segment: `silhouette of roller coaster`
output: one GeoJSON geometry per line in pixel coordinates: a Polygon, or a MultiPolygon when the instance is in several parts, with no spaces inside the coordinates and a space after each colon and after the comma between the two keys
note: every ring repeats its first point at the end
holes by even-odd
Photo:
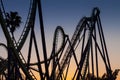
{"type": "Polygon", "coordinates": [[[53,43],[52,50],[50,56],[47,55],[45,37],[43,21],[42,17],[41,2],[40,0],[30,0],[30,7],[29,9],[27,19],[24,28],[20,37],[18,40],[12,39],[12,35],[11,34],[10,29],[6,24],[6,14],[2,0],[0,0],[0,24],[8,45],[4,45],[6,44],[0,42],[0,47],[4,47],[8,53],[8,56],[6,60],[2,57],[0,57],[0,80],[37,80],[38,78],[39,77],[40,80],[66,80],[68,76],[69,78],[70,68],[74,67],[73,74],[71,77],[71,80],[102,80],[98,78],[100,77],[99,71],[101,70],[99,66],[102,61],[105,69],[105,71],[106,75],[103,77],[107,77],[107,80],[115,80],[115,78],[113,75],[112,71],[108,54],[107,47],[105,41],[104,35],[100,18],[100,10],[96,7],[92,10],[92,14],[88,17],[83,17],[79,22],[71,39],[69,39],[69,35],[66,34],[61,26],[57,26],[57,27],[54,33],[53,43]],[[34,28],[35,24],[35,18],[37,10],[38,10],[38,15],[40,27],[42,43],[43,56],[44,60],[42,61],[39,56],[41,56],[39,52],[39,50],[37,42],[34,28]],[[28,52],[27,54],[28,56],[26,60],[21,51],[28,37],[29,39],[29,43],[28,52]],[[33,42],[34,44],[35,51],[37,62],[31,63],[31,55],[33,54],[31,50],[32,50],[33,42]],[[35,76],[37,72],[39,76],[35,76]],[[74,66],[72,65],[73,63],[74,61],[74,66]],[[96,78],[93,77],[96,76],[96,78]]]}

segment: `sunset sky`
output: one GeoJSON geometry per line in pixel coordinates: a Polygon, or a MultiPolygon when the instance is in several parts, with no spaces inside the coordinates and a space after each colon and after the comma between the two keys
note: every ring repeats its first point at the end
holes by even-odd
{"type": "MultiPolygon", "coordinates": [[[[44,25],[45,33],[48,56],[51,52],[53,40],[53,37],[56,26],[62,26],[66,34],[68,34],[70,37],[71,38],[80,19],[85,16],[90,16],[93,8],[96,7],[98,7],[99,8],[101,12],[100,15],[103,29],[106,42],[109,56],[111,65],[113,70],[118,69],[120,69],[120,59],[119,61],[120,55],[120,0],[41,0],[42,2],[42,6],[44,25]]],[[[24,25],[28,12],[30,0],[3,0],[6,12],[13,11],[18,11],[19,15],[22,16],[22,25],[24,25]]],[[[1,39],[0,37],[0,42],[6,42],[3,34],[1,28],[0,29],[0,33],[1,39]]],[[[18,38],[23,28],[24,27],[21,27],[15,32],[17,36],[18,38]]],[[[38,24],[38,22],[36,22],[36,31],[39,29],[38,24]]],[[[36,32],[36,37],[37,36],[41,35],[40,34],[36,32]]],[[[119,74],[119,79],[116,80],[120,80],[120,72],[119,74]]],[[[1,57],[1,52],[0,55],[1,57]]],[[[24,49],[23,51],[25,51],[24,49]]]]}

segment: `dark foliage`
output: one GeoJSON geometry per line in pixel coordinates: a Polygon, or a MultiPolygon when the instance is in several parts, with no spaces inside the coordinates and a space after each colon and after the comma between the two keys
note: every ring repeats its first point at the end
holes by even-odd
{"type": "Polygon", "coordinates": [[[10,28],[10,32],[13,34],[17,27],[19,27],[21,22],[21,18],[18,14],[18,12],[13,12],[11,11],[10,13],[6,13],[6,23],[9,28],[10,28]]]}

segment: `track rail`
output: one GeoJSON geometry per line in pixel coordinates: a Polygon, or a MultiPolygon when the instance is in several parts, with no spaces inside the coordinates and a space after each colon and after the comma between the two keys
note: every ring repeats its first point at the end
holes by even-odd
{"type": "Polygon", "coordinates": [[[29,11],[26,23],[22,33],[17,43],[15,43],[13,42],[8,29],[7,28],[6,24],[5,23],[5,19],[6,15],[4,14],[6,14],[3,6],[2,0],[1,0],[2,6],[0,8],[0,22],[2,23],[0,23],[2,27],[4,33],[10,47],[11,46],[13,49],[13,51],[16,59],[18,60],[19,64],[21,67],[26,76],[28,76],[30,80],[35,79],[36,79],[32,72],[30,70],[30,74],[26,71],[26,68],[24,64],[25,64],[25,60],[24,62],[22,61],[20,61],[24,59],[21,53],[19,53],[24,44],[29,33],[31,27],[34,25],[33,22],[35,18],[36,10],[36,0],[31,0],[29,11]],[[17,51],[16,49],[17,46],[17,51]],[[29,75],[31,74],[31,76],[29,75]]]}
{"type": "Polygon", "coordinates": [[[36,10],[36,0],[31,0],[30,5],[32,6],[30,6],[28,15],[24,28],[20,37],[17,43],[17,47],[18,51],[20,51],[24,44],[29,33],[30,29],[34,24],[34,22],[33,22],[35,18],[36,10]]]}
{"type": "Polygon", "coordinates": [[[57,74],[57,79],[59,79],[61,74],[62,74],[67,65],[70,60],[72,56],[72,51],[71,47],[72,46],[74,50],[74,48],[77,42],[78,39],[79,41],[79,36],[81,35],[81,31],[82,33],[84,26],[85,28],[86,17],[83,17],[78,24],[74,33],[71,40],[71,46],[69,44],[69,46],[68,46],[64,55],[64,56],[61,61],[60,66],[60,72],[59,69],[57,73],[56,76],[57,74]]]}
{"type": "MultiPolygon", "coordinates": [[[[93,32],[95,28],[95,23],[97,22],[99,34],[100,34],[101,43],[103,50],[101,51],[96,41],[96,32],[94,32],[95,36],[95,42],[96,50],[98,49],[101,55],[106,67],[107,72],[109,79],[110,80],[112,79],[111,68],[109,61],[108,53],[107,51],[105,42],[103,34],[100,20],[99,15],[99,9],[95,8],[93,9],[93,13],[91,17],[84,17],[81,19],[76,27],[76,28],[71,40],[70,41],[68,35],[65,34],[64,31],[61,26],[58,26],[55,31],[54,36],[53,45],[53,49],[49,59],[47,58],[46,49],[45,39],[43,26],[43,22],[41,16],[42,18],[42,13],[40,9],[41,9],[40,5],[39,0],[30,0],[30,6],[26,22],[21,35],[17,42],[14,38],[12,38],[9,27],[7,27],[6,22],[6,12],[5,12],[2,0],[0,0],[1,1],[0,10],[0,23],[4,34],[7,41],[7,46],[6,48],[8,52],[8,54],[12,54],[13,57],[11,57],[15,59],[11,60],[9,59],[10,57],[7,59],[4,59],[0,57],[0,74],[3,74],[4,76],[4,72],[5,72],[8,66],[8,69],[11,64],[12,65],[14,66],[11,67],[16,68],[15,65],[13,65],[16,62],[12,60],[17,60],[16,61],[17,63],[16,65],[18,66],[17,68],[23,72],[26,79],[33,80],[38,80],[32,71],[32,70],[37,71],[40,73],[40,78],[44,80],[63,80],[63,78],[66,80],[67,75],[71,58],[73,55],[77,66],[77,68],[75,74],[73,78],[74,80],[75,78],[78,80],[82,79],[84,80],[88,69],[88,73],[90,72],[88,67],[89,63],[89,54],[91,54],[92,72],[94,76],[94,71],[93,56],[92,37],[94,40],[93,32]],[[35,18],[37,6],[38,6],[39,17],[41,25],[40,24],[41,30],[41,31],[43,47],[44,61],[40,61],[39,52],[37,48],[37,44],[34,31],[35,18]],[[30,43],[29,48],[28,57],[28,61],[27,63],[22,54],[21,51],[25,43],[30,31],[31,31],[30,43]],[[30,63],[32,46],[32,39],[34,40],[35,46],[36,51],[37,55],[38,62],[36,63],[30,63]],[[83,41],[82,43],[81,58],[79,62],[79,64],[74,51],[75,51],[78,46],[81,40],[80,41],[81,37],[83,41]],[[57,45],[58,47],[59,43],[58,45],[59,32],[61,34],[62,38],[61,42],[62,42],[58,49],[57,45]],[[51,66],[52,66],[51,74],[49,76],[49,66],[51,66]],[[38,66],[38,70],[30,66],[34,65],[32,66],[38,66]],[[85,33],[86,34],[87,27],[89,32],[90,31],[86,37],[85,33]],[[43,66],[41,66],[42,63],[45,64],[44,69],[42,72],[43,66]],[[66,45],[68,40],[69,44],[67,47],[66,45]],[[65,78],[64,76],[65,68],[66,69],[65,78]],[[84,40],[87,36],[88,40],[84,40]],[[13,61],[13,64],[11,63],[8,61],[13,61]],[[54,63],[51,65],[51,60],[54,63]]],[[[96,60],[96,66],[98,66],[97,63],[97,57],[96,60]]],[[[0,45],[5,46],[5,45],[0,43],[0,45]]],[[[9,70],[8,73],[9,75],[9,70]]],[[[21,74],[20,77],[21,79],[21,74]]],[[[98,74],[97,77],[98,79],[98,74]]]]}

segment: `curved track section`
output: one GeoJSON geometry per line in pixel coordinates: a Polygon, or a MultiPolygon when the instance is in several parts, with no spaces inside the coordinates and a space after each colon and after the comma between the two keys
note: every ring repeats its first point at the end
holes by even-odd
{"type": "Polygon", "coordinates": [[[58,69],[57,78],[58,79],[59,79],[61,74],[62,74],[67,65],[70,60],[72,56],[72,53],[71,48],[72,45],[73,49],[74,49],[78,39],[80,38],[78,37],[82,34],[81,33],[85,27],[86,23],[86,17],[83,17],[78,24],[74,33],[72,37],[71,42],[71,47],[69,44],[69,46],[68,46],[64,55],[64,56],[61,61],[60,66],[60,72],[58,69]]]}
{"type": "Polygon", "coordinates": [[[6,70],[7,67],[6,66],[8,65],[8,61],[7,60],[2,58],[1,56],[0,59],[0,80],[5,80],[7,75],[5,70],[6,70]]]}
{"type": "Polygon", "coordinates": [[[61,26],[57,26],[57,27],[54,34],[54,38],[53,45],[53,49],[55,49],[55,52],[56,54],[59,53],[64,46],[65,38],[65,34],[63,28],[61,26]],[[58,40],[59,34],[61,37],[61,41],[60,39],[61,43],[62,44],[58,44],[60,45],[58,49],[57,50],[58,40]]]}
{"type": "Polygon", "coordinates": [[[24,44],[29,33],[30,29],[30,28],[34,26],[34,22],[33,21],[35,20],[36,8],[36,0],[31,0],[30,5],[28,16],[26,22],[25,26],[19,39],[17,43],[17,47],[18,51],[20,51],[24,44]]]}
{"type": "MultiPolygon", "coordinates": [[[[8,62],[7,63],[8,60],[1,57],[0,58],[0,74],[4,74],[2,73],[6,70],[8,62]]],[[[0,42],[0,46],[5,48],[7,52],[7,46],[5,44],[1,43],[0,42]]],[[[0,79],[1,79],[1,78],[0,77],[0,79]]]]}
{"type": "MultiPolygon", "coordinates": [[[[4,46],[7,50],[8,51],[8,55],[11,54],[13,55],[11,62],[16,62],[12,60],[16,60],[17,66],[18,71],[21,71],[24,75],[26,79],[31,80],[37,80],[32,71],[30,70],[28,71],[27,67],[31,67],[29,66],[26,67],[26,66],[29,62],[31,66],[31,64],[29,59],[31,58],[32,40],[33,39],[34,39],[35,47],[38,60],[38,63],[34,64],[40,66],[37,68],[41,70],[39,70],[40,75],[44,78],[39,77],[42,79],[48,80],[46,79],[55,80],[61,80],[63,79],[62,75],[64,75],[64,70],[66,70],[65,77],[67,74],[67,72],[69,67],[70,61],[73,55],[76,63],[76,66],[77,68],[74,76],[73,79],[80,80],[80,79],[84,80],[87,72],[87,70],[89,74],[89,54],[91,54],[91,63],[92,73],[94,76],[94,69],[93,52],[93,48],[95,48],[96,51],[94,51],[96,54],[95,59],[96,57],[96,69],[97,79],[98,77],[98,66],[97,52],[99,51],[104,63],[105,63],[106,71],[110,80],[112,79],[111,68],[109,61],[108,53],[107,51],[103,33],[101,24],[99,16],[99,9],[94,7],[93,12],[91,17],[83,17],[78,24],[73,35],[71,40],[70,41],[68,35],[65,34],[64,31],[61,26],[58,26],[55,31],[54,35],[52,52],[49,59],[48,60],[46,55],[45,57],[45,61],[40,61],[39,54],[38,55],[39,51],[37,49],[37,44],[35,36],[36,35],[31,33],[31,36],[29,50],[29,56],[28,63],[26,63],[26,62],[21,52],[20,52],[27,38],[30,31],[30,30],[34,32],[33,27],[34,29],[35,18],[37,6],[37,4],[39,9],[40,8],[38,4],[39,3],[39,0],[30,0],[30,6],[28,15],[24,28],[20,37],[18,41],[16,43],[16,41],[12,39],[9,29],[6,24],[6,12],[5,12],[2,0],[0,0],[1,1],[0,10],[0,23],[4,34],[7,41],[7,48],[4,44],[0,43],[0,46],[4,46]],[[78,61],[74,52],[78,45],[79,45],[81,37],[82,39],[82,43],[81,56],[80,61],[78,61]],[[101,46],[98,45],[96,38],[96,26],[99,26],[98,27],[98,32],[100,39],[101,46]],[[49,71],[48,71],[50,63],[51,62],[52,62],[52,66],[51,75],[48,74],[49,71]],[[42,71],[43,67],[43,66],[40,65],[43,63],[45,64],[46,72],[42,71]],[[95,45],[94,44],[95,47],[93,47],[93,41],[95,45]],[[86,30],[88,30],[88,34],[86,31],[86,30]],[[68,46],[67,43],[67,42],[69,42],[68,46]],[[87,33],[87,37],[85,34],[87,33]],[[88,40],[84,39],[87,38],[88,40]],[[46,77],[47,74],[47,79],[46,77]],[[82,72],[83,70],[83,74],[82,72]]],[[[8,57],[8,60],[1,57],[0,58],[0,74],[1,74],[6,77],[5,72],[9,63],[9,58],[11,57],[8,57]]]]}
{"type": "MultiPolygon", "coordinates": [[[[30,29],[33,25],[33,20],[35,19],[36,7],[36,0],[31,0],[31,5],[30,9],[26,23],[26,24],[23,31],[21,36],[20,39],[19,39],[17,44],[13,44],[15,43],[13,42],[8,29],[7,28],[6,24],[4,23],[6,23],[5,20],[5,13],[3,5],[0,9],[0,23],[4,33],[9,45],[7,46],[12,47],[13,54],[15,55],[16,61],[17,59],[19,64],[26,76],[29,76],[27,77],[31,80],[33,79],[29,73],[30,72],[27,72],[25,65],[23,63],[20,58],[19,54],[18,54],[22,47],[25,42],[26,39],[30,30],[30,29]],[[16,46],[14,45],[17,45],[17,51],[16,48],[15,49],[16,46]]],[[[32,75],[33,77],[33,74],[32,75]]]]}
{"type": "Polygon", "coordinates": [[[63,28],[61,26],[57,26],[57,27],[54,33],[53,44],[53,48],[51,49],[53,49],[51,54],[50,59],[52,59],[53,62],[51,63],[53,63],[52,66],[51,79],[53,79],[54,80],[55,78],[56,73],[55,75],[57,64],[58,66],[57,62],[58,64],[58,56],[60,56],[60,53],[64,47],[65,41],[65,34],[63,28]],[[59,40],[60,40],[60,41],[59,42],[59,40]],[[59,46],[58,47],[58,45],[59,45],[59,46]]]}

